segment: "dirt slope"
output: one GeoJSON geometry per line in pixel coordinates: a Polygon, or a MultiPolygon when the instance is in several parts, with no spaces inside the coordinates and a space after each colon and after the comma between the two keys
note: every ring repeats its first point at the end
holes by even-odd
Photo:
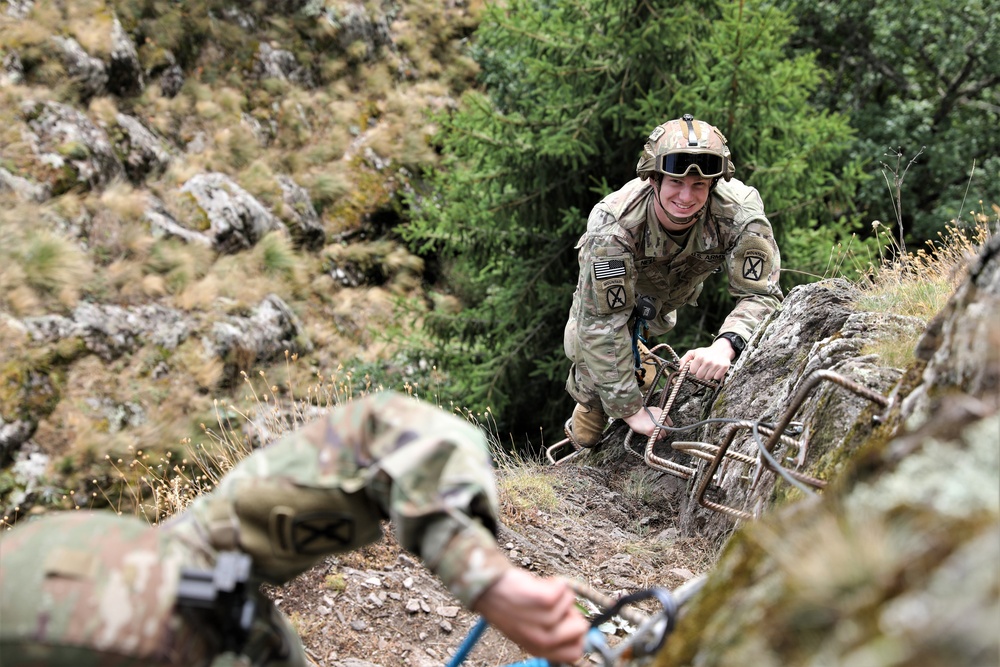
{"type": "MultiPolygon", "coordinates": [[[[673,514],[656,487],[673,481],[630,461],[594,468],[597,457],[563,466],[530,467],[531,488],[549,487],[556,492],[544,509],[530,506],[531,496],[504,482],[509,475],[525,476],[524,469],[499,471],[504,525],[499,539],[513,561],[543,575],[561,575],[574,578],[612,596],[655,585],[673,588],[708,568],[715,554],[706,542],[676,538],[673,514]]],[[[441,583],[411,555],[402,551],[390,536],[363,551],[330,559],[281,588],[268,591],[302,634],[309,654],[317,664],[332,667],[440,666],[447,662],[478,618],[460,607],[441,583]]],[[[490,629],[464,664],[474,667],[503,665],[526,658],[517,647],[490,629]]]]}

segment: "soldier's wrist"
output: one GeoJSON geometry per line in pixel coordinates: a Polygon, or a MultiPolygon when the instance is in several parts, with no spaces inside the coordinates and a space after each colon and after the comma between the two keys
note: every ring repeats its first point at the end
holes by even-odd
{"type": "Polygon", "coordinates": [[[737,334],[730,332],[725,332],[717,336],[713,344],[723,340],[728,344],[732,351],[731,362],[734,362],[740,357],[746,346],[745,340],[737,334]]]}

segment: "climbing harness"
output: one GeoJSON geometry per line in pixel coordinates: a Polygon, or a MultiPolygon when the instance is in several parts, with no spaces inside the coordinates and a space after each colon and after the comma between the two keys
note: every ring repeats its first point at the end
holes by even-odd
{"type": "MultiPolygon", "coordinates": [[[[795,414],[815,387],[822,381],[829,381],[883,407],[889,406],[888,398],[834,371],[820,369],[807,376],[776,424],[753,420],[710,418],[683,426],[668,426],[664,423],[677,398],[683,382],[687,382],[712,389],[718,388],[719,382],[701,380],[688,375],[688,363],[681,366],[680,359],[669,345],[661,344],[651,349],[642,361],[652,361],[657,370],[649,389],[644,397],[644,407],[650,409],[660,377],[669,371],[665,389],[658,394],[662,420],[653,419],[655,426],[641,454],[631,445],[635,432],[629,430],[624,442],[625,449],[631,455],[640,457],[650,467],[684,479],[692,480],[699,475],[699,469],[656,455],[653,449],[662,432],[679,433],[694,430],[708,424],[727,424],[720,445],[697,441],[675,441],[670,444],[671,449],[710,463],[701,475],[695,496],[700,505],[736,519],[754,519],[754,514],[710,500],[707,495],[711,482],[725,461],[753,467],[753,474],[748,476],[751,491],[760,483],[765,472],[773,472],[806,495],[814,495],[813,489],[824,489],[826,482],[781,465],[773,454],[779,442],[795,453],[794,458],[788,457],[797,469],[805,464],[808,447],[807,438],[796,439],[803,432],[803,424],[791,421],[795,414]],[[730,451],[737,432],[748,429],[757,448],[757,456],[730,451]],[[672,361],[665,360],[656,353],[664,349],[670,352],[672,361]]],[[[575,458],[584,451],[579,449],[559,458],[554,455],[568,442],[564,440],[549,447],[545,453],[551,464],[559,465],[575,458]]]]}
{"type": "MultiPolygon", "coordinates": [[[[705,583],[705,576],[693,578],[673,591],[661,588],[645,589],[614,600],[581,582],[567,581],[577,595],[601,606],[605,609],[591,620],[591,627],[585,640],[585,652],[592,655],[592,660],[605,667],[623,666],[637,660],[653,656],[657,653],[675,627],[683,605],[693,598],[705,583]],[[617,615],[635,626],[634,630],[628,637],[612,645],[601,627],[617,615]],[[656,600],[662,609],[652,615],[648,615],[629,606],[645,600],[656,600]]],[[[488,626],[485,620],[480,618],[459,647],[447,667],[457,667],[463,663],[488,626]]],[[[532,658],[527,660],[508,664],[503,667],[556,667],[547,660],[538,658],[532,658]]]]}

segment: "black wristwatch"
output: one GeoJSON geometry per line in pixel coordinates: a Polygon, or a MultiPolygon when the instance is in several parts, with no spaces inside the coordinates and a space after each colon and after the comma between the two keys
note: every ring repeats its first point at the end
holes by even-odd
{"type": "Polygon", "coordinates": [[[731,345],[735,353],[735,355],[732,361],[735,362],[740,356],[746,347],[746,343],[742,337],[737,334],[729,332],[725,332],[717,336],[715,340],[722,338],[727,340],[731,345]]]}

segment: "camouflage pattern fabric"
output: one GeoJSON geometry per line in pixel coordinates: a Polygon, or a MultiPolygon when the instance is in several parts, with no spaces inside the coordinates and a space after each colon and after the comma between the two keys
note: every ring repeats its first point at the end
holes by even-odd
{"type": "MultiPolygon", "coordinates": [[[[495,544],[498,500],[485,437],[465,421],[418,400],[390,392],[382,392],[338,407],[322,418],[253,453],[228,473],[216,490],[195,500],[183,514],[155,529],[136,519],[99,512],[59,514],[25,522],[0,539],[0,656],[24,665],[205,665],[214,656],[211,629],[189,623],[173,608],[181,566],[211,567],[219,551],[237,549],[252,556],[254,580],[282,584],[329,554],[351,550],[381,538],[380,521],[391,518],[400,544],[420,557],[467,607],[512,566],[495,544]]],[[[254,664],[305,665],[303,650],[285,618],[263,600],[247,652],[254,664]]],[[[230,656],[217,664],[245,664],[230,656]]]]}
{"type": "Polygon", "coordinates": [[[579,404],[603,408],[610,417],[621,418],[636,413],[642,406],[642,395],[634,376],[630,329],[634,304],[639,296],[651,296],[658,310],[657,319],[649,323],[651,335],[662,335],[675,326],[678,307],[696,304],[706,278],[720,269],[727,273],[730,292],[738,301],[718,333],[733,332],[747,341],[758,324],[779,306],[783,296],[779,286],[780,254],[758,192],[736,179],[718,181],[704,210],[680,242],[657,223],[653,208],[655,192],[650,182],[637,178],[606,197],[592,210],[586,231],[577,244],[580,273],[564,335],[565,352],[573,363],[565,388],[579,404]]]}
{"type": "Polygon", "coordinates": [[[24,522],[0,539],[0,662],[6,665],[73,665],[81,667],[104,665],[205,665],[212,655],[207,640],[173,612],[180,568],[193,562],[185,547],[139,519],[103,512],[66,512],[24,522]]]}

